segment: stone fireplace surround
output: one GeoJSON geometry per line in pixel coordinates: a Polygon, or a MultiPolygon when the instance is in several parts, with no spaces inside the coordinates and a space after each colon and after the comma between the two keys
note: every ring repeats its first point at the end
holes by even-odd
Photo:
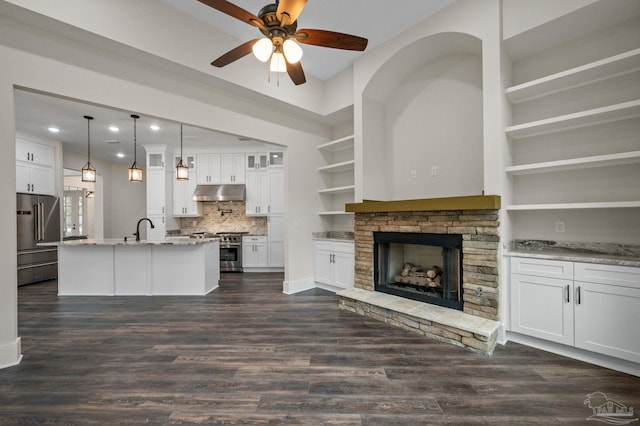
{"type": "Polygon", "coordinates": [[[446,342],[488,355],[492,353],[496,345],[499,322],[499,266],[498,261],[500,196],[471,196],[384,202],[368,201],[346,205],[346,210],[355,212],[355,278],[354,287],[338,293],[340,308],[366,316],[446,342]],[[461,234],[462,238],[463,312],[447,308],[374,291],[373,278],[373,232],[397,232],[443,234],[461,234]]]}

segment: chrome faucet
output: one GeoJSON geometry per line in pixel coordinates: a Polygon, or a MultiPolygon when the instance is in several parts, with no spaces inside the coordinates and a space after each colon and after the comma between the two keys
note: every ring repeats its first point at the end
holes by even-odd
{"type": "Polygon", "coordinates": [[[140,228],[140,223],[146,220],[147,221],[150,223],[150,227],[153,229],[154,228],[154,224],[153,223],[150,219],[145,217],[146,218],[142,218],[137,222],[136,231],[134,234],[136,237],[136,241],[140,241],[140,233],[139,226],[140,228]]]}

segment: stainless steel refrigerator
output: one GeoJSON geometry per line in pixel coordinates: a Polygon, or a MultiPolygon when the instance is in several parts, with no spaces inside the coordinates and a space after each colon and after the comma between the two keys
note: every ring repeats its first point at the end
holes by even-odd
{"type": "Polygon", "coordinates": [[[57,247],[38,247],[38,243],[60,241],[60,210],[59,199],[54,196],[17,193],[17,276],[18,286],[45,280],[56,278],[58,270],[57,257],[57,247]]]}

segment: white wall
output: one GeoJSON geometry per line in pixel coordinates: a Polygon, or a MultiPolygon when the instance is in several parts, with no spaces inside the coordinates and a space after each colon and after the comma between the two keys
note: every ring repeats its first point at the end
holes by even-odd
{"type": "MultiPolygon", "coordinates": [[[[503,161],[501,148],[504,144],[504,122],[501,110],[503,103],[501,72],[500,2],[496,0],[461,0],[404,33],[359,58],[354,65],[354,96],[356,148],[361,148],[364,152],[356,155],[356,172],[361,169],[363,184],[362,198],[380,199],[373,194],[379,193],[379,184],[374,187],[367,184],[369,176],[380,175],[380,164],[366,160],[375,154],[370,151],[377,151],[375,156],[408,155],[424,144],[406,142],[407,138],[428,140],[431,133],[420,134],[427,126],[417,128],[415,123],[407,130],[385,129],[386,137],[397,139],[392,147],[383,152],[379,150],[377,123],[370,115],[374,99],[388,110],[393,93],[405,85],[405,96],[412,97],[411,89],[415,89],[420,79],[418,73],[411,84],[412,74],[425,69],[428,63],[455,54],[480,54],[482,59],[472,65],[477,77],[457,85],[458,93],[466,92],[470,102],[476,108],[470,119],[474,128],[464,135],[464,130],[454,136],[464,138],[473,133],[473,140],[459,141],[483,160],[475,163],[483,168],[478,179],[478,168],[472,168],[470,176],[462,176],[467,182],[460,187],[446,188],[447,183],[439,181],[437,186],[426,178],[418,179],[420,171],[415,163],[417,178],[408,182],[409,171],[400,165],[401,158],[394,159],[394,165],[401,170],[394,170],[391,187],[386,193],[395,199],[404,198],[400,193],[412,198],[429,197],[437,191],[443,195],[479,195],[483,190],[488,194],[501,194],[503,161]],[[374,134],[374,144],[370,145],[369,134],[374,134]],[[408,149],[402,152],[395,148],[401,146],[408,149]],[[478,140],[482,141],[479,155],[478,140]],[[400,194],[390,194],[398,190],[400,194]]],[[[439,96],[430,105],[426,91],[424,95],[417,95],[416,108],[405,117],[419,118],[419,109],[428,109],[421,121],[427,121],[429,112],[437,112],[433,105],[439,102],[446,108],[447,96],[439,96]]],[[[460,115],[454,116],[444,125],[428,130],[434,132],[434,139],[442,138],[446,128],[458,128],[460,115]]],[[[403,100],[399,97],[394,108],[400,108],[403,100]]],[[[445,87],[428,87],[435,93],[445,87]]],[[[445,164],[445,170],[453,168],[445,164]]]]}
{"type": "Polygon", "coordinates": [[[482,159],[483,147],[482,120],[482,57],[475,55],[455,55],[436,60],[413,73],[394,93],[386,104],[386,138],[390,148],[389,165],[392,170],[390,199],[396,200],[482,194],[483,188],[483,162],[478,160],[482,159]],[[437,168],[435,177],[431,172],[433,167],[437,168]]]}
{"type": "Polygon", "coordinates": [[[507,39],[551,20],[597,1],[595,0],[503,0],[503,37],[507,39]]]}

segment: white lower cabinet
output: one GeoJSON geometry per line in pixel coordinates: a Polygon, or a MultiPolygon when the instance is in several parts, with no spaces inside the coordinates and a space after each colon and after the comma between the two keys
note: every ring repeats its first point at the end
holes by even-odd
{"type": "Polygon", "coordinates": [[[269,267],[269,262],[268,239],[266,236],[243,236],[242,241],[243,268],[260,267],[269,267]]]}
{"type": "Polygon", "coordinates": [[[635,362],[640,362],[640,340],[635,333],[636,324],[640,324],[640,268],[513,257],[511,261],[511,331],[635,362]]]}
{"type": "Polygon", "coordinates": [[[354,243],[350,242],[341,242],[322,240],[316,240],[314,243],[314,251],[315,267],[314,280],[318,283],[340,288],[346,288],[353,287],[354,283],[354,268],[355,264],[354,243]]]}
{"type": "Polygon", "coordinates": [[[640,268],[575,263],[575,272],[576,301],[575,308],[575,346],[584,349],[640,363],[640,334],[637,330],[637,326],[640,322],[640,268]]]}

